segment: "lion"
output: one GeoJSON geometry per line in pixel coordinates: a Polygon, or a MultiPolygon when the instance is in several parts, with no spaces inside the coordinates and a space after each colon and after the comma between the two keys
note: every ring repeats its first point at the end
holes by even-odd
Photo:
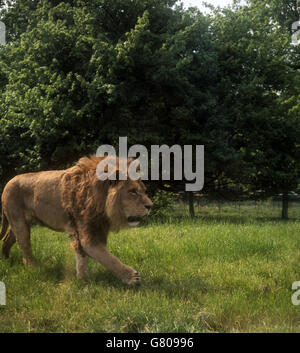
{"type": "MultiPolygon", "coordinates": [[[[148,215],[152,206],[152,202],[146,194],[146,188],[141,179],[132,180],[127,173],[127,180],[100,180],[96,172],[98,163],[108,157],[101,158],[94,155],[79,159],[73,167],[63,170],[44,171],[17,175],[6,184],[2,194],[2,228],[0,232],[0,240],[4,237],[2,249],[4,256],[8,258],[12,246],[16,241],[21,250],[24,265],[35,265],[30,239],[30,228],[32,221],[59,232],[63,232],[70,235],[75,253],[77,278],[85,277],[88,259],[92,257],[125,283],[132,286],[140,284],[141,278],[139,273],[131,267],[122,263],[119,259],[109,252],[106,247],[108,234],[111,230],[118,231],[122,228],[136,226],[143,216],[148,215]]],[[[120,160],[116,157],[115,175],[120,173],[120,160]]],[[[128,159],[125,163],[128,168],[133,159],[128,159]]]]}

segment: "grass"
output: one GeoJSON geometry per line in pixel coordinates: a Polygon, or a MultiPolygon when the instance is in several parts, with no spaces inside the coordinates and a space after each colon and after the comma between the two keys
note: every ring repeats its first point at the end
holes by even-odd
{"type": "Polygon", "coordinates": [[[15,246],[12,250],[10,260],[0,259],[0,278],[7,286],[7,305],[0,307],[0,332],[216,332],[300,332],[300,307],[291,304],[292,283],[300,280],[300,223],[295,210],[295,218],[284,222],[277,218],[273,209],[256,212],[249,205],[238,211],[233,207],[220,211],[212,206],[202,210],[194,220],[184,217],[174,217],[163,221],[152,221],[141,227],[110,235],[108,247],[121,261],[138,269],[142,276],[142,286],[138,288],[128,288],[95,261],[89,260],[87,280],[77,280],[75,276],[75,259],[67,236],[45,228],[32,227],[32,238],[33,250],[38,263],[38,268],[23,268],[20,249],[15,246]]]}

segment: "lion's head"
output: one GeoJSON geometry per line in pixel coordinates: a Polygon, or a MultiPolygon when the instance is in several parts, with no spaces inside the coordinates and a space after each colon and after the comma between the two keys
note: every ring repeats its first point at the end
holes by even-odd
{"type": "Polygon", "coordinates": [[[133,227],[139,224],[141,218],[148,214],[152,205],[151,201],[146,194],[146,189],[142,181],[136,181],[129,180],[125,181],[119,181],[116,186],[112,186],[108,189],[108,193],[106,201],[106,213],[109,219],[111,220],[112,226],[118,222],[119,220],[120,226],[128,226],[133,227]]]}
{"type": "MultiPolygon", "coordinates": [[[[107,221],[110,229],[117,231],[124,227],[132,227],[138,225],[141,218],[149,214],[152,203],[146,193],[146,188],[144,184],[140,179],[136,180],[131,180],[128,176],[126,180],[119,180],[118,176],[113,180],[100,180],[96,172],[98,163],[109,157],[102,158],[94,156],[80,158],[74,167],[67,170],[63,178],[63,202],[68,211],[78,221],[92,224],[107,221]]],[[[116,175],[121,172],[119,166],[119,160],[118,157],[114,172],[116,175]]],[[[127,167],[132,161],[132,159],[127,159],[127,167]]]]}

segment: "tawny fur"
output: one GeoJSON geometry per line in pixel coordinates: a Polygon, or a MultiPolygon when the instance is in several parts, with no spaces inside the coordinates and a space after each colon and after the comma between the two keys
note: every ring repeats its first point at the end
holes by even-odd
{"type": "MultiPolygon", "coordinates": [[[[138,273],[130,267],[122,263],[106,250],[107,237],[110,230],[118,231],[123,227],[128,226],[128,217],[143,217],[148,213],[152,203],[145,193],[145,187],[141,180],[135,181],[129,179],[124,181],[99,180],[96,174],[97,164],[104,159],[94,156],[81,158],[74,166],[65,170],[48,171],[18,175],[7,183],[2,194],[2,228],[0,232],[0,240],[5,236],[2,247],[4,256],[8,257],[11,248],[16,241],[21,249],[24,263],[29,265],[34,264],[30,240],[30,225],[34,221],[57,231],[68,233],[74,240],[74,247],[76,252],[77,276],[83,277],[86,266],[85,255],[93,258],[101,263],[123,281],[129,284],[137,284],[140,280],[138,273]],[[133,195],[130,190],[137,190],[137,195],[133,195]]],[[[117,159],[116,173],[119,172],[119,160],[117,159]]],[[[133,160],[129,159],[127,165],[133,160]]]]}

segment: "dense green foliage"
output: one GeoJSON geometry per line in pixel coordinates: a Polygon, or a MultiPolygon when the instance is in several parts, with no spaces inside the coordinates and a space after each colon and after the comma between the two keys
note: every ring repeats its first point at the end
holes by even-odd
{"type": "Polygon", "coordinates": [[[94,151],[100,143],[113,143],[122,135],[128,136],[131,143],[138,142],[147,145],[158,143],[174,143],[175,139],[182,143],[197,142],[188,134],[199,129],[197,118],[207,119],[210,92],[209,85],[214,76],[215,60],[208,31],[208,22],[201,14],[184,13],[181,9],[173,10],[167,6],[168,1],[97,1],[87,2],[75,1],[72,6],[67,2],[52,3],[45,1],[37,2],[37,9],[31,12],[32,21],[18,38],[11,42],[11,46],[1,49],[3,79],[6,83],[1,105],[3,144],[7,150],[2,152],[10,159],[19,157],[17,168],[36,169],[65,164],[77,158],[79,154],[94,151]],[[20,136],[14,144],[10,143],[14,136],[20,136]]]}
{"type": "MultiPolygon", "coordinates": [[[[294,67],[299,59],[299,49],[291,47],[290,43],[291,39],[290,28],[285,27],[285,22],[281,25],[277,18],[278,12],[286,11],[284,4],[278,9],[278,1],[272,2],[267,8],[264,2],[258,1],[249,1],[249,7],[237,8],[235,12],[224,10],[223,14],[217,13],[214,24],[220,55],[219,55],[221,71],[222,91],[228,93],[223,96],[224,102],[222,106],[224,115],[231,120],[230,127],[234,128],[232,138],[235,149],[239,151],[243,167],[238,172],[242,181],[250,184],[253,188],[269,191],[279,190],[286,191],[296,188],[299,181],[299,159],[300,123],[299,114],[296,110],[295,100],[299,95],[299,88],[296,84],[300,74],[294,67]]],[[[296,10],[296,1],[289,1],[290,6],[296,10]]],[[[290,20],[295,19],[294,15],[286,15],[290,20]]]]}

